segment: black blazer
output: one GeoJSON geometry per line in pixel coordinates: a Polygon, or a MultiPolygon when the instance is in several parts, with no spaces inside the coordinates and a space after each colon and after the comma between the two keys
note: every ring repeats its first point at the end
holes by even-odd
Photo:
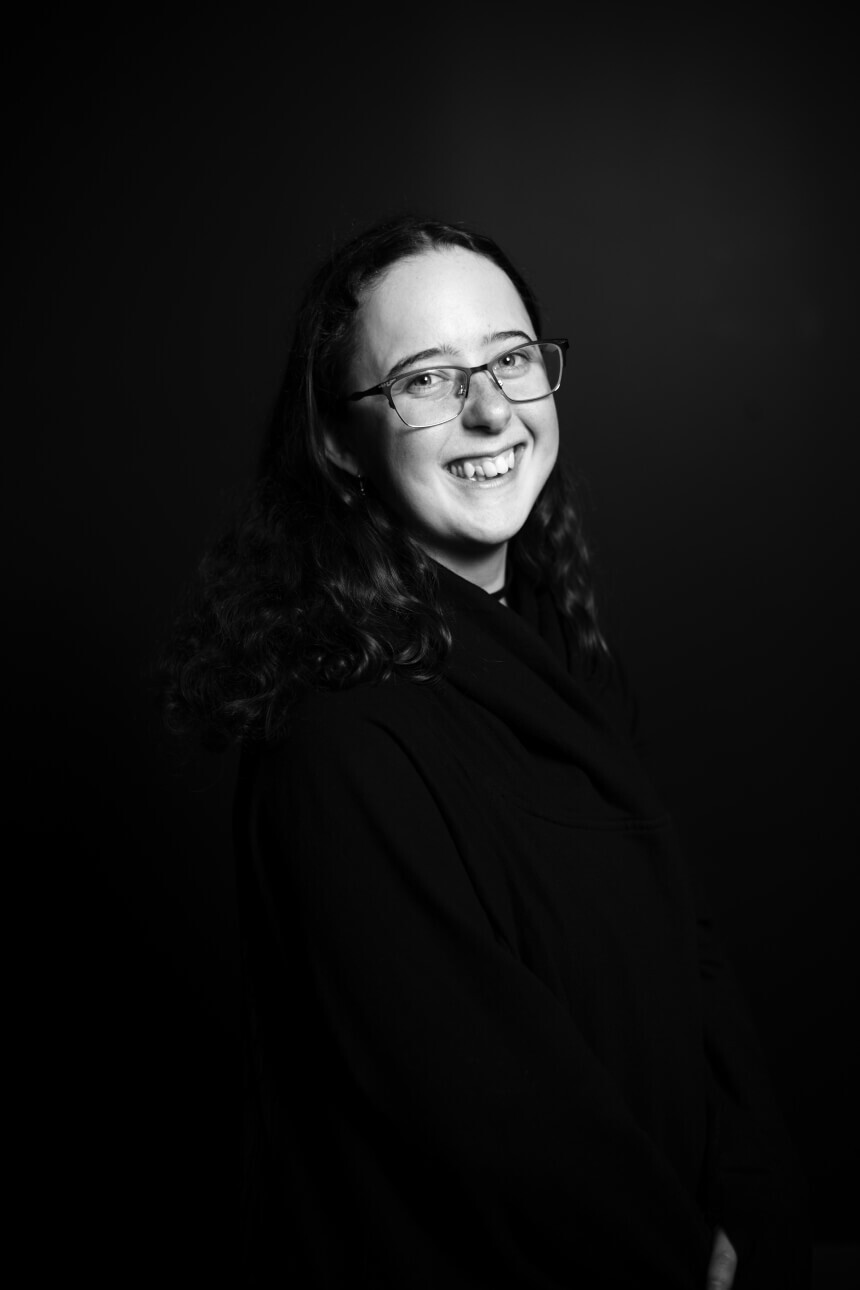
{"type": "Polygon", "coordinates": [[[675,832],[633,748],[633,707],[617,665],[590,678],[549,594],[519,579],[508,608],[443,568],[440,582],[455,637],[450,662],[438,683],[387,682],[304,699],[283,741],[244,758],[236,814],[249,1027],[248,1253],[263,1285],[417,1287],[703,1286],[715,1224],[723,1225],[740,1253],[738,1288],[808,1284],[804,1195],[763,1074],[755,1039],[707,919],[697,909],[675,832]]]}

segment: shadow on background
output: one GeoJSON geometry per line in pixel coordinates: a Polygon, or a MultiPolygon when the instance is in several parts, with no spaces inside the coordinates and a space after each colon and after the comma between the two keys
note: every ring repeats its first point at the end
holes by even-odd
{"type": "Polygon", "coordinates": [[[176,752],[163,737],[151,704],[152,666],[184,584],[252,471],[256,444],[277,391],[298,286],[327,247],[378,216],[408,208],[473,222],[496,237],[539,289],[548,333],[571,337],[571,371],[560,404],[565,452],[581,479],[605,617],[638,684],[669,802],[706,877],[759,1025],[780,1100],[812,1183],[820,1286],[832,1275],[829,1247],[857,1238],[857,1060],[848,1038],[857,1014],[856,859],[856,416],[857,180],[850,149],[854,76],[838,24],[759,29],[710,20],[519,24],[457,22],[456,36],[377,13],[358,26],[250,18],[70,20],[22,33],[9,46],[10,169],[16,178],[9,245],[17,274],[6,357],[18,393],[11,437],[25,455],[7,501],[18,532],[8,587],[23,633],[11,698],[24,735],[15,739],[35,928],[27,933],[25,975],[41,1003],[27,1013],[42,1053],[28,1079],[49,1144],[30,1151],[44,1210],[69,1216],[67,1243],[95,1278],[123,1266],[155,1271],[230,1279],[238,1163],[237,951],[229,825],[234,761],[176,752]]]}

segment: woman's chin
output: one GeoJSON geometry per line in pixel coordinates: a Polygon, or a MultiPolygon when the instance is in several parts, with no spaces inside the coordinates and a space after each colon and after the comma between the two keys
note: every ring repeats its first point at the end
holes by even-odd
{"type": "Polygon", "coordinates": [[[485,556],[505,546],[519,532],[523,522],[511,521],[507,523],[478,526],[465,526],[458,531],[449,533],[443,542],[437,537],[434,544],[438,549],[469,558],[485,556]]]}
{"type": "Polygon", "coordinates": [[[496,547],[510,541],[518,533],[525,523],[531,508],[530,505],[508,505],[503,508],[499,508],[483,516],[472,516],[469,523],[464,526],[463,536],[477,546],[496,547]]]}

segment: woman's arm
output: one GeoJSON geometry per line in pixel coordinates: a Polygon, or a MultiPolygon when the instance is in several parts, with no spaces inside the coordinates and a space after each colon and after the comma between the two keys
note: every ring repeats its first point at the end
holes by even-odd
{"type": "MultiPolygon", "coordinates": [[[[745,1001],[707,911],[700,875],[690,871],[699,904],[698,943],[711,1123],[709,1216],[718,1232],[731,1241],[737,1262],[736,1290],[745,1286],[791,1290],[809,1286],[811,1254],[808,1218],[808,1195],[765,1071],[765,1063],[745,1001]]],[[[610,691],[621,715],[623,725],[645,767],[660,784],[641,725],[639,705],[622,664],[614,654],[610,691]]],[[[716,1260],[722,1249],[717,1238],[713,1253],[716,1260]]]]}
{"type": "Polygon", "coordinates": [[[811,1258],[807,1190],[766,1074],[765,1063],[742,992],[726,959],[709,916],[699,918],[699,953],[713,1138],[711,1157],[710,1211],[714,1220],[724,1227],[738,1252],[738,1290],[747,1285],[764,1290],[801,1290],[810,1284],[811,1258]]]}

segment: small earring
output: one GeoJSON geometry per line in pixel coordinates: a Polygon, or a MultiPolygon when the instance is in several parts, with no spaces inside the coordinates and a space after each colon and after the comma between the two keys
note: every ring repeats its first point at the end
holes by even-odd
{"type": "Polygon", "coordinates": [[[360,492],[362,498],[366,498],[366,493],[362,476],[359,473],[358,477],[357,475],[360,492]]]}

